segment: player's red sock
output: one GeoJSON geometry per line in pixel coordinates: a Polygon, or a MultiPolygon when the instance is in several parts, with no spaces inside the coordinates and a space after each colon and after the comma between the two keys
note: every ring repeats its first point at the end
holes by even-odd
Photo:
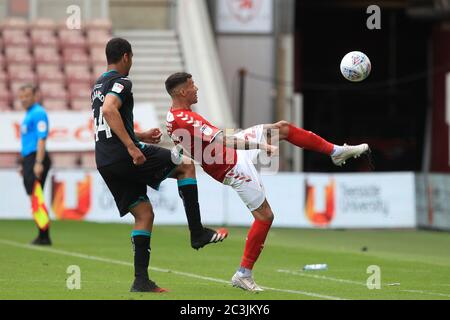
{"type": "Polygon", "coordinates": [[[289,131],[287,141],[297,146],[305,149],[314,151],[328,155],[331,155],[333,151],[334,145],[321,137],[310,131],[307,131],[301,128],[299,128],[293,125],[289,124],[289,131]]]}
{"type": "Polygon", "coordinates": [[[244,252],[241,263],[241,267],[252,270],[254,264],[258,258],[263,249],[265,240],[270,229],[272,222],[268,221],[255,220],[252,225],[248,233],[246,242],[244,252]]]}

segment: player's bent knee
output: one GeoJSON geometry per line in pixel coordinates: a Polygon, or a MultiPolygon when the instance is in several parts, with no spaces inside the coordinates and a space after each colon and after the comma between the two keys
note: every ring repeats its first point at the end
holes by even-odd
{"type": "Polygon", "coordinates": [[[176,177],[174,178],[195,178],[196,174],[195,170],[195,166],[192,162],[190,163],[184,163],[178,166],[176,170],[176,177]]]}

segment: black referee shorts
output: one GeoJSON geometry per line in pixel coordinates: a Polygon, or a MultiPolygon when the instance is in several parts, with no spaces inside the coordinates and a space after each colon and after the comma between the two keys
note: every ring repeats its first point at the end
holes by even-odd
{"type": "MultiPolygon", "coordinates": [[[[33,170],[36,160],[36,152],[34,152],[23,158],[22,167],[23,165],[23,181],[27,194],[31,195],[35,181],[37,180],[33,170]]],[[[43,163],[44,170],[40,181],[43,189],[46,179],[49,170],[51,166],[51,161],[48,153],[46,153],[44,158],[43,163]]]]}
{"type": "Polygon", "coordinates": [[[158,191],[160,183],[168,177],[177,165],[172,162],[170,150],[151,145],[147,145],[144,149],[141,150],[146,158],[146,162],[142,165],[138,166],[134,165],[131,159],[124,160],[113,164],[98,168],[98,170],[113,196],[121,217],[127,214],[133,206],[137,205],[140,201],[149,201],[147,194],[147,185],[158,191]]]}

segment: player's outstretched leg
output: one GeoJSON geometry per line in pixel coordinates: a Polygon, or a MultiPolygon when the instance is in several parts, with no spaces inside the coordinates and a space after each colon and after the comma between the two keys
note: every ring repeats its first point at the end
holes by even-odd
{"type": "Polygon", "coordinates": [[[264,129],[276,129],[278,133],[278,138],[280,141],[285,140],[299,147],[324,154],[330,156],[333,163],[338,166],[342,166],[350,158],[357,158],[364,154],[370,155],[370,149],[367,144],[363,144],[352,146],[345,144],[343,146],[335,145],[322,138],[314,133],[295,126],[286,121],[280,121],[274,124],[264,125],[264,129]]]}
{"type": "Polygon", "coordinates": [[[177,179],[179,195],[183,201],[188,222],[191,238],[191,247],[197,250],[209,244],[223,241],[228,236],[228,230],[224,228],[213,230],[202,226],[200,211],[198,200],[198,191],[196,178],[195,167],[191,160],[186,158],[184,162],[178,166],[172,174],[171,177],[177,179]]]}
{"type": "Polygon", "coordinates": [[[131,238],[134,252],[134,259],[135,279],[130,290],[132,292],[146,292],[161,293],[166,292],[169,290],[158,287],[156,283],[149,279],[148,270],[151,250],[150,247],[150,242],[154,216],[152,207],[149,201],[140,201],[129,210],[135,218],[135,223],[134,228],[131,234],[131,238]]]}
{"type": "Polygon", "coordinates": [[[248,233],[243,256],[242,258],[240,267],[233,276],[231,282],[234,287],[253,292],[259,292],[264,290],[256,284],[253,278],[252,271],[254,265],[261,253],[264,246],[264,243],[273,221],[274,216],[266,199],[261,207],[252,212],[255,219],[248,233]]]}

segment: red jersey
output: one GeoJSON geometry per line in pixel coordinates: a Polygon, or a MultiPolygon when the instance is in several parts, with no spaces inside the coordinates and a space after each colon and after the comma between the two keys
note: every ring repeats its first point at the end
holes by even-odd
{"type": "Polygon", "coordinates": [[[202,165],[205,172],[221,183],[224,179],[226,174],[235,166],[237,159],[237,154],[235,149],[225,147],[221,144],[214,143],[214,138],[223,131],[214,126],[198,114],[189,109],[171,110],[167,114],[166,124],[168,133],[176,145],[180,143],[184,150],[188,152],[190,157],[202,165]]]}

